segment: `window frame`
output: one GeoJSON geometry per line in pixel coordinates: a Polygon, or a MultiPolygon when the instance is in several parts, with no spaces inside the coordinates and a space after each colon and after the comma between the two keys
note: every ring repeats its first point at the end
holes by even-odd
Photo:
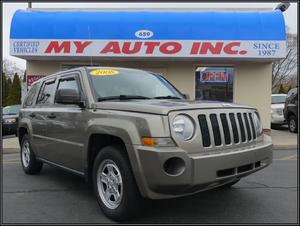
{"type": "Polygon", "coordinates": [[[22,104],[22,107],[25,108],[30,108],[34,107],[36,103],[37,95],[39,94],[40,88],[40,83],[42,82],[39,82],[32,84],[32,86],[27,93],[25,98],[22,104]],[[26,101],[28,100],[29,96],[30,93],[33,88],[35,88],[36,86],[36,90],[32,98],[32,102],[31,105],[26,105],[26,101]]]}
{"type": "Polygon", "coordinates": [[[49,106],[53,105],[54,101],[54,97],[49,97],[51,98],[49,102],[50,103],[44,104],[38,103],[39,99],[40,96],[43,91],[44,93],[44,89],[46,85],[46,84],[53,83],[54,83],[54,88],[55,86],[54,94],[55,96],[55,89],[56,91],[57,85],[57,77],[50,77],[52,78],[45,79],[42,83],[39,90],[38,94],[36,98],[35,105],[41,107],[45,106],[49,106]]]}

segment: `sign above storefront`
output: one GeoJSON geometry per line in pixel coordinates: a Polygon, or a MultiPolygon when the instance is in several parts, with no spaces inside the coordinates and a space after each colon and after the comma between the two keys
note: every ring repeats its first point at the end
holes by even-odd
{"type": "Polygon", "coordinates": [[[29,12],[20,10],[13,17],[10,39],[10,51],[11,55],[23,58],[38,57],[77,57],[86,58],[90,57],[111,58],[115,57],[168,58],[225,58],[276,59],[285,57],[286,51],[284,22],[282,13],[278,10],[267,12],[167,12],[133,12],[71,11],[33,11],[29,12]],[[76,17],[76,23],[71,21],[76,17]],[[28,21],[24,25],[23,21],[28,21]]]}
{"type": "Polygon", "coordinates": [[[79,41],[67,40],[44,40],[27,41],[29,40],[11,40],[11,55],[16,56],[83,56],[87,57],[91,56],[96,57],[195,57],[199,57],[244,58],[279,58],[285,56],[285,41],[218,41],[178,40],[168,41],[160,40],[146,41],[134,40],[130,41],[112,40],[84,40],[79,41]]]}

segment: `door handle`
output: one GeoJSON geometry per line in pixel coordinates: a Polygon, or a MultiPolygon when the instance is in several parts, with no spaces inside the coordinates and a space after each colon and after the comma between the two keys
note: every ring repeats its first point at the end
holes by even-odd
{"type": "Polygon", "coordinates": [[[55,117],[57,116],[53,113],[50,113],[52,114],[46,116],[51,119],[57,118],[55,117]]]}
{"type": "Polygon", "coordinates": [[[28,115],[33,118],[34,117],[36,116],[35,113],[32,113],[28,115]]]}

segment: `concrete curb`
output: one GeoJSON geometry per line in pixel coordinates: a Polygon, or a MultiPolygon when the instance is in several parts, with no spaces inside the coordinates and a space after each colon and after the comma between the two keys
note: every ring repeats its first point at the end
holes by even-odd
{"type": "Polygon", "coordinates": [[[15,154],[20,152],[20,149],[18,148],[3,148],[3,152],[1,153],[6,154],[15,154]]]}
{"type": "Polygon", "coordinates": [[[289,150],[298,149],[298,146],[296,145],[275,145],[277,146],[273,146],[273,150],[289,150]]]}

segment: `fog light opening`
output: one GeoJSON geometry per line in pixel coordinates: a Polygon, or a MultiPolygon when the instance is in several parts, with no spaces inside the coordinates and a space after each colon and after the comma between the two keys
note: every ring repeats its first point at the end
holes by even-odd
{"type": "Polygon", "coordinates": [[[181,175],[184,172],[185,168],[185,163],[183,159],[177,157],[173,157],[169,159],[164,163],[163,168],[164,170],[168,175],[177,176],[181,175]]]}

